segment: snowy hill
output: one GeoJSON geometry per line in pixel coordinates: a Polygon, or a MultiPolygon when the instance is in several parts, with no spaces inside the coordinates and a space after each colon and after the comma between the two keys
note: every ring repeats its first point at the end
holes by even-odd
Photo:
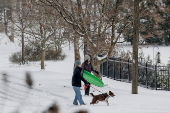
{"type": "MultiPolygon", "coordinates": [[[[90,113],[170,113],[170,92],[166,91],[161,91],[151,90],[139,87],[139,94],[131,94],[131,84],[112,80],[104,77],[103,82],[108,85],[102,88],[92,86],[104,93],[110,91],[114,92],[116,98],[109,98],[109,106],[107,106],[105,102],[100,102],[95,105],[90,105],[92,97],[88,96],[84,96],[84,90],[81,90],[83,97],[83,99],[87,105],[81,106],[73,106],[72,103],[75,95],[71,85],[71,80],[73,68],[74,58],[74,54],[73,49],[69,50],[67,48],[63,49],[67,56],[64,61],[46,61],[45,63],[46,65],[45,70],[40,70],[40,62],[34,62],[28,65],[21,65],[13,64],[9,62],[8,57],[15,51],[19,51],[19,47],[9,41],[4,35],[0,35],[0,41],[1,39],[0,48],[0,73],[7,73],[8,81],[7,83],[3,82],[1,74],[0,79],[0,113],[14,113],[14,111],[19,111],[16,113],[41,113],[46,110],[48,106],[55,102],[59,105],[60,109],[60,113],[73,113],[81,109],[86,110],[90,113]],[[34,81],[33,89],[28,89],[25,80],[25,74],[26,70],[30,72],[34,81]]],[[[101,93],[92,88],[91,87],[91,91],[95,94],[99,94],[101,93]]]]}

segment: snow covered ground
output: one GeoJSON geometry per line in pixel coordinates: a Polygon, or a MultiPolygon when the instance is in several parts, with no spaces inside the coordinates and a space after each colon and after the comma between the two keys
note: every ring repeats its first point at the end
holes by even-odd
{"type": "MultiPolygon", "coordinates": [[[[146,58],[149,56],[150,56],[150,60],[154,61],[153,64],[157,63],[156,62],[156,56],[159,51],[160,53],[161,65],[167,65],[168,63],[169,61],[170,63],[170,54],[169,49],[170,51],[170,46],[165,46],[161,45],[163,46],[153,45],[146,45],[140,46],[139,44],[139,48],[141,49],[138,50],[140,54],[141,53],[143,52],[144,54],[144,58],[148,59],[146,58]]],[[[128,50],[132,52],[132,46],[128,45],[129,46],[125,46],[121,47],[121,50],[128,51],[128,50]]]]}
{"type": "MultiPolygon", "coordinates": [[[[96,105],[89,105],[93,97],[87,96],[83,96],[83,100],[84,100],[87,105],[83,106],[73,106],[72,103],[75,95],[71,85],[71,79],[73,70],[74,56],[73,49],[69,50],[67,49],[63,49],[67,56],[64,61],[46,61],[45,63],[46,65],[45,70],[40,70],[40,62],[33,62],[28,65],[20,65],[14,64],[10,62],[8,57],[14,52],[19,50],[20,48],[15,45],[8,40],[4,35],[0,35],[0,73],[7,73],[9,82],[5,83],[2,80],[2,75],[0,75],[0,113],[13,113],[18,110],[18,113],[41,113],[49,107],[52,103],[56,102],[60,108],[60,113],[73,113],[81,109],[88,110],[88,113],[170,113],[170,91],[159,91],[147,89],[138,86],[139,94],[131,94],[131,84],[112,80],[104,77],[103,80],[104,83],[108,85],[102,88],[92,86],[104,93],[110,90],[116,95],[115,98],[109,98],[110,105],[108,107],[105,102],[100,102],[96,105]],[[25,74],[28,70],[31,73],[34,83],[33,89],[28,89],[25,82],[25,74]]],[[[92,88],[91,87],[91,91],[95,94],[99,94],[101,93],[92,88]]],[[[165,48],[170,48],[166,47],[162,49],[166,52],[165,48]]],[[[152,53],[152,49],[148,52],[148,53],[152,53]]],[[[84,95],[84,90],[81,90],[83,95],[84,95]]]]}

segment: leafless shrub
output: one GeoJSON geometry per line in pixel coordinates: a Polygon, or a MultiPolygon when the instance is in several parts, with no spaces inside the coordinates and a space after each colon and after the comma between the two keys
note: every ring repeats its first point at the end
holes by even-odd
{"type": "MultiPolygon", "coordinates": [[[[41,53],[39,48],[35,49],[29,47],[25,49],[25,60],[30,61],[39,61],[41,58],[41,53]]],[[[46,53],[45,60],[64,60],[66,56],[62,51],[63,50],[57,50],[49,49],[45,51],[47,52],[46,53]]],[[[13,53],[9,58],[10,61],[14,63],[18,63],[21,62],[21,52],[16,52],[18,53],[13,53]]]]}
{"type": "Polygon", "coordinates": [[[15,53],[13,53],[9,58],[10,61],[14,63],[18,63],[21,62],[21,53],[19,52],[15,53]]]}
{"type": "Polygon", "coordinates": [[[66,55],[62,53],[62,49],[56,50],[55,50],[50,49],[46,51],[46,54],[45,59],[48,60],[64,60],[66,56],[66,55]]]}

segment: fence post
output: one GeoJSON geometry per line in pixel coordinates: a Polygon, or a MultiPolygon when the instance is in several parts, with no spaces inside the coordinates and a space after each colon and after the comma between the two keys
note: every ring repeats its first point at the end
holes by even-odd
{"type": "Polygon", "coordinates": [[[121,57],[120,59],[120,82],[121,80],[121,57]]]}
{"type": "MultiPolygon", "coordinates": [[[[112,64],[112,70],[111,68],[112,72],[112,80],[114,77],[114,67],[113,62],[111,62],[112,64]]],[[[113,60],[114,62],[114,59],[113,60]]]]}
{"type": "Polygon", "coordinates": [[[108,67],[108,59],[107,62],[107,77],[109,78],[108,72],[109,74],[108,70],[109,72],[108,67]]]}
{"type": "Polygon", "coordinates": [[[168,68],[168,92],[170,90],[169,87],[169,81],[170,77],[169,72],[169,66],[168,68]]]}
{"type": "Polygon", "coordinates": [[[128,58],[128,80],[130,84],[130,68],[129,64],[130,60],[129,59],[131,58],[128,58]]]}
{"type": "Polygon", "coordinates": [[[145,67],[146,73],[146,85],[148,89],[148,78],[147,67],[148,65],[146,61],[146,67],[145,65],[146,69],[145,67]]]}
{"type": "Polygon", "coordinates": [[[107,70],[108,78],[110,78],[110,76],[109,69],[110,71],[109,66],[109,60],[108,58],[107,64],[107,68],[108,72],[107,70]]]}
{"type": "Polygon", "coordinates": [[[115,62],[113,60],[113,69],[114,73],[113,71],[113,77],[115,81],[115,62]]]}
{"type": "Polygon", "coordinates": [[[154,70],[155,76],[155,87],[157,91],[157,65],[155,65],[155,72],[154,70]]]}

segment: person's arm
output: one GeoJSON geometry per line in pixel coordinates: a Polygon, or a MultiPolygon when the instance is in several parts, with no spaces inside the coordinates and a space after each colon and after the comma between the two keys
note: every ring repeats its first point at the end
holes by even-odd
{"type": "Polygon", "coordinates": [[[85,83],[83,84],[88,84],[88,83],[83,77],[84,65],[84,63],[82,63],[82,71],[80,73],[81,80],[85,83]]]}
{"type": "Polygon", "coordinates": [[[84,63],[82,63],[81,69],[82,67],[81,74],[82,75],[83,75],[84,67],[84,63]]]}
{"type": "Polygon", "coordinates": [[[77,77],[81,77],[80,78],[85,84],[89,84],[88,83],[83,77],[81,72],[83,72],[77,69],[75,69],[74,73],[77,77]]]}
{"type": "Polygon", "coordinates": [[[85,83],[83,84],[88,84],[88,82],[82,77],[84,76],[81,76],[81,80],[85,83]]]}

